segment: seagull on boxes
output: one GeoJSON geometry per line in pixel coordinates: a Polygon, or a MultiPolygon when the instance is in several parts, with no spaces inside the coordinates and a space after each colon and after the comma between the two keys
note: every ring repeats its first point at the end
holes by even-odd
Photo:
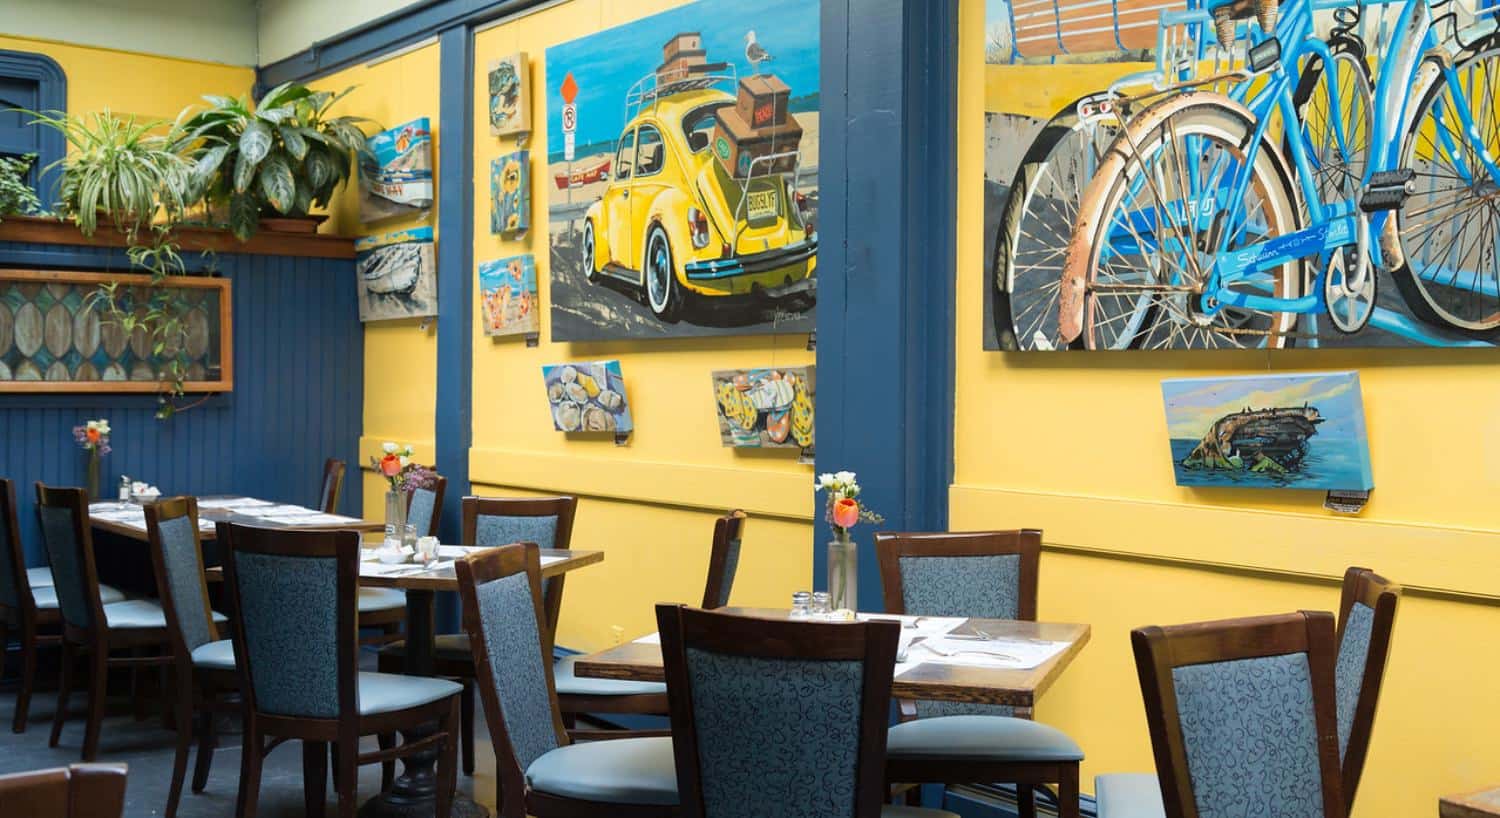
{"type": "Polygon", "coordinates": [[[747,60],[758,74],[760,74],[762,63],[774,61],[774,57],[757,41],[756,32],[751,29],[745,36],[746,45],[745,54],[747,60]]]}

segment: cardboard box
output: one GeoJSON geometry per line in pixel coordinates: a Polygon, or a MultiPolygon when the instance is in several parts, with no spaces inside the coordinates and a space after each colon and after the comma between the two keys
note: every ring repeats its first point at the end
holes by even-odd
{"type": "Polygon", "coordinates": [[[738,107],[726,106],[715,111],[716,125],[711,145],[716,157],[735,178],[745,178],[751,174],[753,160],[773,154],[791,154],[773,162],[754,165],[753,169],[756,176],[793,172],[796,167],[796,157],[803,131],[793,115],[788,114],[781,125],[753,128],[740,114],[738,107]]]}
{"type": "Polygon", "coordinates": [[[789,115],[788,109],[790,89],[781,79],[773,75],[756,75],[740,79],[738,90],[737,108],[740,118],[755,128],[783,125],[789,115]]]}

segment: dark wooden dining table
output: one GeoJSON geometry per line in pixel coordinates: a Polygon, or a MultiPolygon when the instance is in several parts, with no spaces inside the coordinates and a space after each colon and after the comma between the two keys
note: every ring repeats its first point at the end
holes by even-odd
{"type": "Polygon", "coordinates": [[[1500,818],[1500,787],[1493,787],[1488,789],[1459,795],[1444,796],[1440,800],[1440,818],[1500,818]]]}
{"type": "MultiPolygon", "coordinates": [[[[898,698],[1009,705],[1025,711],[1034,707],[1036,701],[1055,681],[1090,640],[1090,625],[969,618],[954,631],[977,632],[996,640],[1036,640],[1065,643],[1063,649],[1033,668],[1019,669],[925,662],[899,673],[893,681],[892,695],[898,698]]],[[[636,641],[623,644],[581,658],[574,668],[579,676],[625,680],[663,682],[665,677],[659,644],[636,641]]],[[[723,608],[721,612],[772,619],[787,619],[790,611],[782,609],[723,608]]],[[[880,614],[870,614],[863,617],[879,619],[880,614]]]]}

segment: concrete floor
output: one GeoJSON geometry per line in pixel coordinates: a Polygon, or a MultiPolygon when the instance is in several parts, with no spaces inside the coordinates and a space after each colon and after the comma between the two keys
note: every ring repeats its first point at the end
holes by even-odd
{"type": "MultiPolygon", "coordinates": [[[[144,722],[132,717],[128,675],[119,671],[111,677],[109,714],[102,727],[98,761],[129,764],[125,817],[162,815],[166,805],[174,754],[175,734],[163,728],[158,709],[144,722]]],[[[10,731],[17,688],[12,661],[0,689],[0,774],[62,766],[80,761],[86,695],[76,690],[69,705],[73,716],[66,722],[58,748],[47,747],[56,702],[55,667],[42,667],[38,683],[46,688],[33,695],[27,732],[18,736],[10,731]]],[[[189,788],[195,752],[190,756],[187,779],[177,814],[180,818],[230,818],[234,815],[242,741],[235,720],[225,717],[220,720],[220,747],[216,750],[207,788],[196,796],[189,788]]],[[[289,742],[275,748],[265,760],[258,813],[261,818],[288,818],[304,816],[300,743],[289,742]]],[[[476,719],[476,774],[471,778],[459,774],[459,791],[494,811],[495,795],[494,761],[481,710],[476,719]]],[[[361,803],[380,791],[380,766],[362,766],[358,790],[361,803]]],[[[331,780],[325,787],[329,797],[327,815],[337,814],[331,780]]],[[[366,652],[362,664],[374,671],[374,655],[366,652]]],[[[369,749],[375,749],[374,737],[367,739],[369,749]]]]}

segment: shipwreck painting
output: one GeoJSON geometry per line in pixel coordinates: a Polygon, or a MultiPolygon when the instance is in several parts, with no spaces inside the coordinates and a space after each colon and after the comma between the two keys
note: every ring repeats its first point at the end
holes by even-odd
{"type": "Polygon", "coordinates": [[[727,447],[744,448],[786,448],[810,451],[814,445],[814,414],[815,366],[804,367],[744,369],[716,371],[711,374],[722,445],[727,447]]]}
{"type": "Polygon", "coordinates": [[[549,365],[542,368],[554,429],[565,432],[598,432],[629,433],[634,427],[626,395],[620,363],[617,359],[593,362],[549,365]]]}
{"type": "Polygon", "coordinates": [[[1373,482],[1358,372],[1342,372],[1218,378],[1167,379],[1162,385],[1176,484],[1184,486],[1223,486],[1333,490],[1370,490],[1373,482]]]}
{"type": "Polygon", "coordinates": [[[418,317],[436,316],[437,312],[436,262],[432,227],[425,227],[356,239],[356,275],[361,322],[418,317]]]}

